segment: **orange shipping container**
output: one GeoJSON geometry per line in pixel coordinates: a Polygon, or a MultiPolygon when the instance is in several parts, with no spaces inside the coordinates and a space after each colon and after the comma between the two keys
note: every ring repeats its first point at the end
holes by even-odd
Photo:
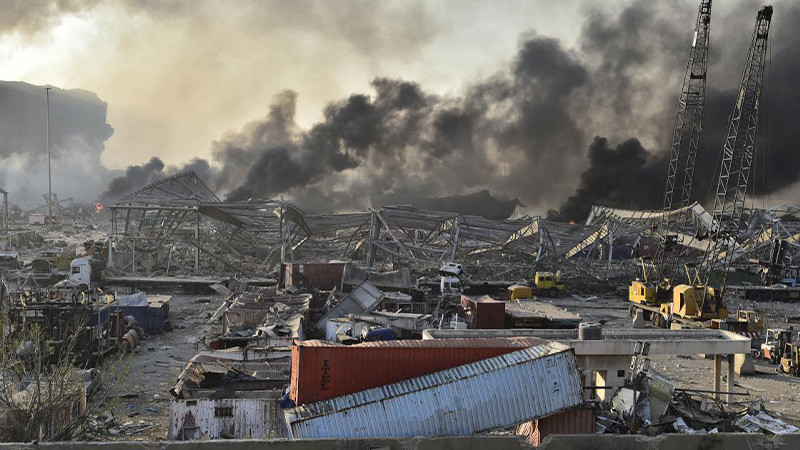
{"type": "Polygon", "coordinates": [[[290,398],[298,405],[316,402],[350,394],[492,357],[512,352],[518,349],[532,347],[547,342],[541,339],[530,337],[509,338],[409,340],[372,342],[349,346],[318,340],[295,342],[292,351],[290,398]]]}
{"type": "Polygon", "coordinates": [[[479,329],[504,329],[506,320],[505,309],[506,302],[496,300],[487,295],[481,296],[471,296],[461,295],[462,306],[469,320],[470,328],[479,329]]]}
{"type": "Polygon", "coordinates": [[[582,408],[578,408],[558,413],[541,419],[520,424],[516,428],[516,435],[521,436],[525,436],[528,443],[534,447],[539,446],[546,436],[550,435],[569,434],[592,434],[596,433],[596,413],[594,409],[582,408]]]}

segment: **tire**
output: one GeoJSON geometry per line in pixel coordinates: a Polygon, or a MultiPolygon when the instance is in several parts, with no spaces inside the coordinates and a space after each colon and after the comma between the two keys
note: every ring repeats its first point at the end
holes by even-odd
{"type": "Polygon", "coordinates": [[[557,288],[550,288],[548,292],[549,297],[556,298],[557,298],[559,293],[557,288]]]}

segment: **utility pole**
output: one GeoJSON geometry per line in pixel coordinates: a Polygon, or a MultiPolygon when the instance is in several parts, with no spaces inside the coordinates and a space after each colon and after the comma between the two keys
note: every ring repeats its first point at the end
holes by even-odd
{"type": "Polygon", "coordinates": [[[50,132],[50,119],[49,96],[50,87],[46,87],[46,104],[47,108],[46,123],[46,138],[48,158],[48,208],[49,212],[48,219],[48,225],[52,225],[53,214],[52,203],[52,189],[51,166],[50,132]]]}

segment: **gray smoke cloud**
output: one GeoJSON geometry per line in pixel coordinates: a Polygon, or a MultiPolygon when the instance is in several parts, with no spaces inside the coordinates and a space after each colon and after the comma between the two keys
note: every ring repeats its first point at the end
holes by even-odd
{"type": "MultiPolygon", "coordinates": [[[[467,84],[453,94],[439,95],[410,80],[376,77],[370,90],[332,101],[324,110],[322,120],[305,130],[296,124],[298,94],[288,90],[277,95],[264,116],[213,142],[211,159],[195,159],[185,167],[168,167],[158,160],[133,167],[109,185],[103,198],[114,199],[142,184],[183,169],[195,169],[217,192],[231,200],[265,197],[283,197],[314,213],[358,209],[389,200],[399,203],[487,191],[500,200],[518,198],[525,204],[541,210],[561,205],[558,218],[581,219],[593,203],[632,208],[658,208],[666,165],[664,159],[698,2],[689,0],[676,4],[633,4],[605,7],[587,3],[575,46],[569,47],[555,39],[530,33],[522,37],[516,55],[493,73],[467,84]]],[[[712,21],[712,45],[704,139],[699,157],[695,188],[699,200],[707,197],[758,3],[747,0],[715,9],[712,21]]],[[[796,184],[794,144],[799,136],[791,122],[800,93],[792,81],[797,75],[797,33],[785,32],[776,39],[776,30],[792,30],[800,21],[798,5],[778,5],[771,43],[774,57],[770,69],[773,85],[782,87],[779,95],[765,97],[765,110],[771,115],[768,151],[757,161],[755,194],[764,194],[796,184]]],[[[161,8],[160,14],[175,15],[173,9],[161,8]]]]}
{"type": "Polygon", "coordinates": [[[99,0],[4,0],[0,9],[0,34],[9,33],[17,33],[25,35],[36,35],[59,21],[63,15],[78,12],[92,8],[98,4],[99,0]]]}
{"type": "MultiPolygon", "coordinates": [[[[509,70],[469,87],[462,97],[443,97],[426,92],[417,83],[385,78],[375,79],[372,84],[374,95],[356,94],[328,105],[324,112],[324,120],[307,130],[299,130],[293,121],[297,95],[289,91],[278,95],[266,118],[248,125],[241,131],[214,143],[214,169],[207,181],[216,188],[227,192],[227,199],[234,200],[285,195],[310,212],[365,208],[371,200],[391,195],[394,199],[444,196],[492,187],[503,195],[529,189],[528,199],[538,202],[557,190],[541,186],[542,176],[554,180],[567,177],[572,164],[563,164],[565,158],[579,159],[582,152],[581,132],[568,109],[572,95],[587,81],[587,73],[575,55],[563,49],[559,42],[549,38],[537,37],[523,43],[509,70]]],[[[126,174],[126,178],[137,179],[142,171],[137,169],[126,174]]],[[[116,186],[127,185],[122,179],[116,186]]]]}
{"type": "MultiPolygon", "coordinates": [[[[552,218],[581,220],[587,216],[593,204],[636,209],[656,209],[662,206],[668,158],[669,133],[674,119],[674,103],[667,102],[654,120],[643,122],[661,127],[659,142],[663,143],[653,151],[646,150],[638,140],[628,139],[613,147],[606,138],[595,138],[588,150],[590,167],[582,173],[576,191],[555,211],[549,212],[552,218]]],[[[770,45],[772,57],[768,63],[768,71],[762,96],[760,137],[751,177],[751,201],[796,185],[800,177],[797,169],[800,157],[793,149],[800,138],[800,131],[786,119],[797,114],[800,89],[792,81],[800,72],[800,38],[794,33],[780,34],[780,30],[791,30],[800,24],[800,8],[782,4],[773,22],[779,21],[780,28],[771,30],[770,45]]],[[[702,138],[697,157],[692,199],[711,206],[718,174],[719,157],[726,134],[728,118],[733,110],[739,80],[759,5],[755,2],[746,2],[738,15],[720,17],[712,15],[711,60],[702,138]]],[[[634,85],[642,78],[626,75],[630,68],[663,67],[681,75],[686,63],[680,58],[666,58],[654,49],[643,53],[627,53],[624,49],[638,49],[640,31],[633,24],[647,22],[644,16],[629,9],[623,12],[616,21],[609,21],[607,17],[597,16],[588,22],[589,45],[598,47],[617,46],[615,53],[628,56],[607,65],[619,92],[634,92],[643,87],[634,85]]],[[[614,109],[615,115],[626,117],[639,108],[628,109],[624,96],[617,96],[621,99],[614,109]]],[[[685,57],[688,49],[674,48],[667,53],[685,57]]],[[[658,34],[672,36],[667,28],[658,34]]],[[[673,95],[677,99],[679,85],[673,95]]]]}
{"type": "MultiPolygon", "coordinates": [[[[62,199],[73,196],[76,201],[88,202],[94,200],[115,174],[102,166],[101,157],[105,142],[113,133],[113,129],[106,121],[107,104],[89,91],[52,88],[50,92],[50,126],[53,190],[62,199]]],[[[47,201],[41,196],[47,192],[47,166],[46,121],[47,111],[44,87],[25,83],[0,81],[0,177],[0,186],[11,193],[11,201],[28,208],[40,205],[47,201]]]]}

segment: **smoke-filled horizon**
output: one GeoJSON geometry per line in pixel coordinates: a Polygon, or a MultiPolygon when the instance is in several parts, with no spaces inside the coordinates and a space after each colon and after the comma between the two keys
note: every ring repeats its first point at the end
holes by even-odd
{"type": "MultiPolygon", "coordinates": [[[[666,161],[665,143],[660,149],[644,149],[637,134],[668,137],[679,86],[674,80],[682,77],[692,21],[679,29],[645,5],[635,4],[614,15],[600,12],[590,13],[579,38],[580,51],[567,50],[558,40],[537,35],[522,42],[514,59],[502,70],[465,88],[462,96],[441,97],[427,92],[418,83],[386,78],[375,78],[371,95],[355,94],[326,106],[323,121],[304,131],[294,121],[297,93],[289,91],[277,95],[267,116],[214,143],[214,165],[197,159],[191,164],[204,178],[230,200],[284,196],[314,212],[365,208],[372,200],[384,196],[410,201],[423,197],[466,193],[484,189],[505,198],[518,197],[525,203],[559,210],[550,215],[566,219],[584,219],[592,204],[631,208],[656,208],[660,205],[666,161]],[[593,126],[626,138],[615,141],[594,134],[593,126]],[[678,88],[667,93],[657,86],[663,83],[678,88]],[[587,156],[589,164],[586,170],[578,170],[587,156]]],[[[734,82],[730,89],[715,88],[721,81],[710,74],[704,138],[698,162],[694,199],[706,202],[737,80],[749,37],[748,17],[753,22],[757,8],[744,8],[735,31],[718,17],[712,18],[712,63],[734,82]],[[728,41],[742,46],[738,51],[713,51],[728,41]]],[[[770,125],[772,167],[770,179],[756,179],[756,195],[772,192],[797,182],[797,171],[785,170],[782,161],[794,161],[789,144],[795,135],[790,123],[770,125]]],[[[797,60],[794,42],[771,42],[776,49],[772,71],[787,76],[797,60]]],[[[775,118],[796,107],[784,95],[766,106],[775,118]]],[[[797,10],[783,11],[784,23],[798,19],[797,10]]],[[[163,168],[151,161],[148,166],[159,176],[163,168]]],[[[695,9],[681,16],[691,17],[695,9]]]]}
{"type": "MultiPolygon", "coordinates": [[[[210,146],[211,157],[198,157],[183,165],[167,164],[157,156],[132,166],[109,184],[102,197],[110,201],[140,186],[181,170],[194,170],[223,197],[232,200],[267,197],[289,199],[311,213],[362,209],[389,197],[392,201],[466,194],[486,190],[499,199],[519,198],[527,207],[540,211],[559,210],[555,217],[581,220],[593,203],[626,208],[659,208],[668,142],[697,8],[696,1],[685,1],[680,6],[635,3],[615,8],[599,8],[586,3],[573,42],[529,31],[521,36],[516,53],[507,61],[487,67],[456,90],[444,94],[406,77],[375,76],[369,89],[328,102],[321,119],[308,128],[298,125],[298,108],[304,93],[290,89],[277,93],[263,118],[251,121],[216,139],[210,146]]],[[[800,21],[799,8],[788,4],[777,4],[772,37],[771,85],[765,93],[765,109],[769,115],[769,153],[755,162],[755,194],[768,194],[796,185],[798,173],[792,146],[797,133],[791,123],[799,89],[791,81],[797,72],[798,37],[790,32],[800,21]]],[[[695,199],[706,199],[758,6],[756,2],[744,1],[714,9],[712,20],[709,85],[704,134],[696,172],[695,199]]]]}

